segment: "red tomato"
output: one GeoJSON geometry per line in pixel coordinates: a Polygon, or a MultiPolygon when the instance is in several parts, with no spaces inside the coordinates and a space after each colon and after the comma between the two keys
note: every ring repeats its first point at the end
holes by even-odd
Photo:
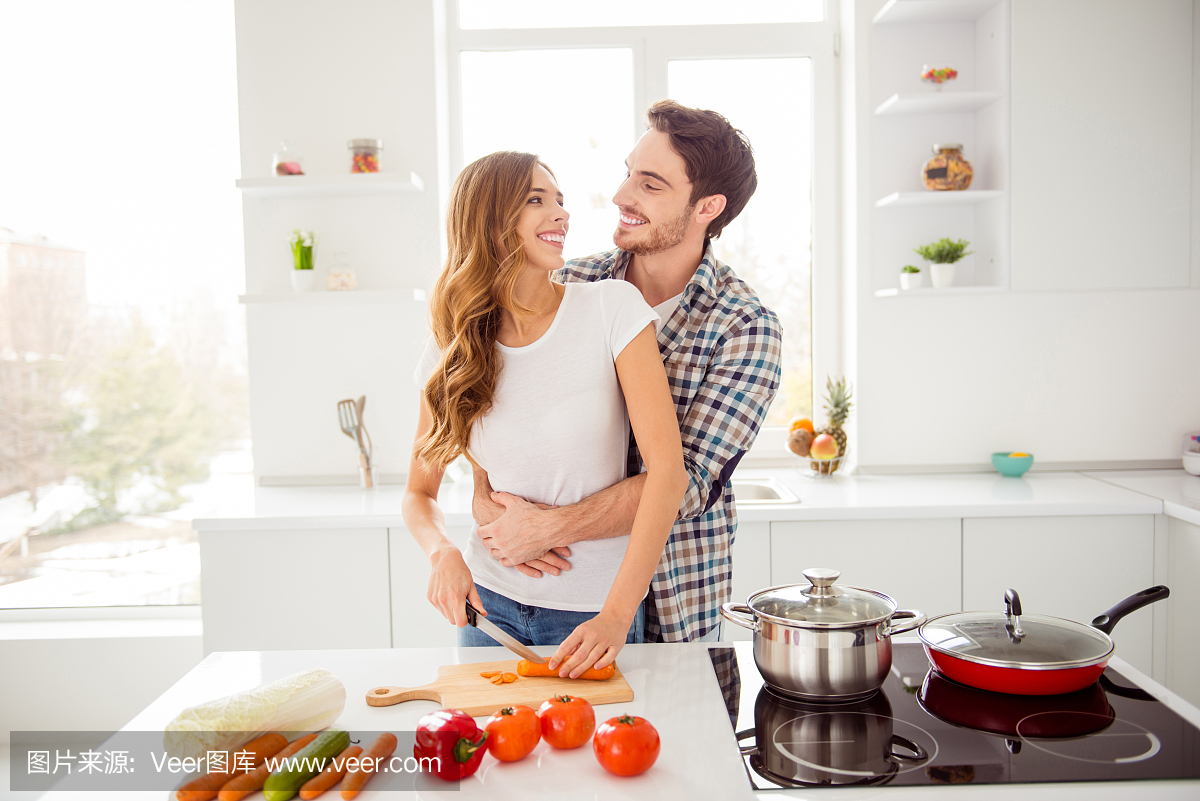
{"type": "Polygon", "coordinates": [[[586,699],[565,695],[554,697],[544,702],[536,713],[540,721],[542,738],[554,748],[565,749],[577,748],[587,742],[595,728],[595,716],[592,706],[586,699]]]}
{"type": "Polygon", "coordinates": [[[541,739],[541,724],[535,712],[528,706],[519,705],[503,708],[492,715],[484,725],[488,735],[487,747],[489,752],[500,761],[511,762],[520,760],[531,753],[541,739]]]}
{"type": "Polygon", "coordinates": [[[644,718],[627,715],[610,719],[598,727],[593,742],[594,752],[600,764],[608,771],[619,776],[634,776],[645,772],[655,763],[660,751],[660,738],[655,728],[644,718]]]}

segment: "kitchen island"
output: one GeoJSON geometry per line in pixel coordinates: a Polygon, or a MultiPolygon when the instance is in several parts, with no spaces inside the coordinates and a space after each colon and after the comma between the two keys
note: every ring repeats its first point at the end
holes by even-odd
{"type": "MultiPolygon", "coordinates": [[[[598,722],[625,713],[643,716],[654,724],[662,737],[662,750],[656,766],[640,777],[621,779],[603,771],[588,747],[558,752],[543,742],[523,761],[505,764],[488,756],[477,774],[461,783],[460,798],[537,800],[590,799],[707,799],[834,798],[851,801],[885,797],[962,799],[1003,798],[1099,799],[1193,799],[1200,796],[1200,781],[1134,781],[1057,784],[1011,784],[938,786],[788,789],[754,792],[739,752],[722,689],[707,648],[700,644],[626,646],[618,660],[635,696],[632,702],[595,707],[598,722]]],[[[347,693],[345,709],[333,726],[351,731],[412,731],[421,716],[439,707],[431,701],[412,701],[389,707],[369,707],[364,700],[367,691],[379,685],[418,686],[434,679],[438,666],[516,658],[502,648],[366,650],[213,653],[125,726],[122,731],[159,731],[184,707],[245,690],[309,668],[327,668],[343,681],[347,693]]],[[[1111,663],[1195,727],[1200,725],[1200,712],[1118,659],[1111,663]]],[[[753,708],[758,678],[744,673],[739,706],[753,708]]],[[[67,801],[80,795],[52,791],[39,796],[48,801],[67,801]]],[[[369,788],[359,797],[409,798],[413,793],[376,793],[369,788]]],[[[128,794],[142,798],[167,799],[167,791],[128,794]]]]}

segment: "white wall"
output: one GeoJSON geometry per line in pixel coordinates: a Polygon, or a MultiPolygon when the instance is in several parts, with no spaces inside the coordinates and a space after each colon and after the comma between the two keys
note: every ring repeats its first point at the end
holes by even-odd
{"type": "MultiPolygon", "coordinates": [[[[306,175],[341,175],[349,172],[348,139],[370,137],[384,140],[383,172],[417,173],[424,182],[424,192],[363,197],[282,199],[245,197],[243,203],[248,294],[289,292],[290,257],[285,237],[295,227],[313,227],[318,237],[316,270],[321,278],[335,251],[346,251],[361,289],[428,288],[438,267],[442,225],[437,207],[438,189],[433,0],[342,0],[239,0],[235,2],[242,178],[270,176],[271,158],[280,140],[289,139],[304,154],[306,175]]],[[[411,378],[426,327],[424,307],[408,300],[384,303],[266,303],[247,306],[251,377],[251,417],[256,476],[357,475],[357,447],[339,431],[336,400],[367,395],[364,418],[376,449],[377,473],[404,474],[415,425],[417,393],[411,378]]]]}
{"type": "MultiPolygon", "coordinates": [[[[864,471],[984,467],[992,451],[1018,449],[1034,453],[1037,465],[1138,464],[1179,458],[1184,431],[1200,429],[1200,283],[1196,278],[1197,253],[1191,253],[1191,288],[1141,290],[1018,292],[978,295],[875,298],[871,286],[871,234],[868,226],[858,234],[857,287],[854,308],[857,460],[864,471]]],[[[1103,275],[1138,269],[1116,253],[1136,251],[1144,231],[1132,226],[1098,226],[1066,214],[1062,226],[1049,232],[1059,242],[1087,244],[1091,267],[1103,275]]],[[[1013,248],[1013,275],[1055,271],[1048,247],[1038,248],[1014,207],[1012,239],[1034,247],[1013,248]]],[[[859,3],[854,35],[859,39],[856,59],[842,63],[862,80],[871,68],[862,45],[871,34],[870,17],[884,0],[859,3]]],[[[1095,171],[1136,170],[1155,145],[1144,140],[1118,163],[1095,164],[1095,171]]],[[[1040,147],[1069,151],[1076,142],[1048,135],[1040,147]]],[[[1014,0],[1014,15],[1038,11],[1041,0],[1014,0]]],[[[1195,238],[1200,195],[1192,178],[1193,230],[1177,232],[1195,238]]],[[[856,208],[869,221],[871,198],[860,196],[865,182],[860,180],[856,208]]],[[[1092,46],[1071,41],[1069,30],[1054,38],[1059,48],[1092,46]]],[[[1194,115],[1200,74],[1192,80],[1192,114],[1178,115],[1189,121],[1194,115]]],[[[1090,201],[1093,194],[1066,193],[1065,203],[1090,201]]],[[[1035,57],[1014,40],[1014,60],[1035,57]]],[[[1111,126],[1121,126],[1123,109],[1113,106],[1111,126]]],[[[1014,126],[1013,159],[1020,153],[1018,131],[1014,126]]],[[[1191,130],[1194,152],[1200,152],[1200,138],[1191,130]]],[[[1012,164],[1014,183],[1021,175],[1021,164],[1012,164]]],[[[1179,5],[1182,0],[1154,0],[1158,3],[1179,5]]],[[[1174,273],[1187,275],[1185,262],[1174,273]]],[[[860,114],[870,112],[859,98],[860,114]]]]}
{"type": "MultiPolygon", "coordinates": [[[[1200,266],[1192,253],[1192,289],[1015,293],[966,297],[874,298],[868,230],[849,243],[843,362],[855,383],[854,450],[864,470],[985,466],[990,451],[1019,448],[1034,453],[1039,465],[1129,463],[1175,458],[1183,431],[1200,429],[1200,266]]],[[[310,174],[345,172],[345,139],[367,135],[385,139],[385,170],[415,171],[426,181],[424,193],[373,199],[267,201],[245,198],[248,293],[285,290],[289,255],[281,239],[293,225],[312,225],[323,238],[317,260],[348,249],[362,288],[428,287],[438,267],[443,225],[437,208],[439,159],[435,9],[439,0],[321,2],[317,0],[238,0],[236,7],[243,177],[266,176],[277,140],[292,138],[307,156],[310,174]]],[[[354,474],[354,447],[337,429],[333,403],[339,398],[367,394],[367,417],[385,472],[403,473],[415,417],[415,389],[410,381],[421,323],[412,304],[331,308],[301,305],[248,307],[255,470],[260,476],[354,474]]],[[[861,69],[868,49],[851,38],[869,35],[869,17],[880,2],[858,2],[855,31],[845,13],[843,67],[861,69]]],[[[1136,230],[1083,231],[1064,227],[1062,237],[1108,237],[1125,247],[1140,235],[1136,230]]],[[[845,168],[842,180],[864,186],[865,176],[845,168]]],[[[1153,147],[1148,144],[1120,168],[1133,168],[1153,147]]],[[[1199,181],[1193,177],[1193,220],[1197,217],[1199,181]]],[[[1035,253],[1022,268],[1037,270],[1041,256],[1035,253]]],[[[865,153],[858,143],[846,142],[847,153],[865,153]]],[[[851,197],[847,208],[865,209],[851,197]]]]}

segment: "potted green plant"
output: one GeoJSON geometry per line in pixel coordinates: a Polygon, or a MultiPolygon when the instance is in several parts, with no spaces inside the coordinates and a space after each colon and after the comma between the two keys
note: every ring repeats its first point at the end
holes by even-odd
{"type": "Polygon", "coordinates": [[[314,261],[315,235],[312,230],[300,229],[295,229],[289,239],[293,257],[292,285],[295,292],[303,292],[312,291],[315,282],[314,261]]]}
{"type": "Polygon", "coordinates": [[[970,244],[967,240],[952,240],[948,238],[943,238],[932,243],[914,248],[915,252],[930,263],[930,271],[933,288],[945,288],[951,286],[954,280],[955,264],[967,255],[973,252],[967,250],[970,244]]]}
{"type": "Polygon", "coordinates": [[[900,278],[901,288],[905,290],[909,290],[919,288],[922,282],[922,277],[920,269],[912,265],[905,265],[901,270],[900,278]]]}

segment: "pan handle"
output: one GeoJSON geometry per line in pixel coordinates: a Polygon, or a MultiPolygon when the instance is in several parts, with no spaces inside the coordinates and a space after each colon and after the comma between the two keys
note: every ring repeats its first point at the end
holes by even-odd
{"type": "Polygon", "coordinates": [[[727,602],[723,604],[720,611],[722,616],[739,626],[756,632],[760,630],[760,625],[752,610],[746,604],[742,603],[727,602]]]}
{"type": "Polygon", "coordinates": [[[1170,590],[1165,586],[1159,585],[1144,590],[1121,601],[1103,614],[1093,619],[1091,625],[1106,634],[1110,634],[1117,623],[1125,616],[1149,604],[1169,597],[1170,590]]]}

